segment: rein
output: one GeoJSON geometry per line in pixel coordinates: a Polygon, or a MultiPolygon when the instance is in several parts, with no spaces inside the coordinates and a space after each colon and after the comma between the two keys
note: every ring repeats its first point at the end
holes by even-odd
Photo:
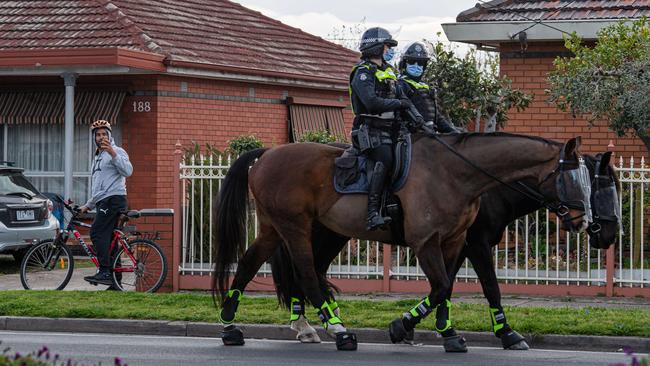
{"type": "MultiPolygon", "coordinates": [[[[569,213],[569,209],[566,204],[562,203],[558,205],[554,205],[546,201],[541,194],[528,186],[522,182],[518,182],[518,185],[524,189],[522,189],[504,181],[469,160],[446,142],[440,138],[436,132],[426,126],[422,126],[427,136],[432,138],[441,144],[451,152],[473,168],[495,181],[506,187],[519,193],[530,199],[535,201],[542,206],[548,209],[564,219],[565,216],[569,213]]],[[[568,221],[583,217],[585,214],[584,212],[577,216],[566,219],[568,221]]],[[[554,169],[544,180],[546,180],[558,170],[554,169]]]]}

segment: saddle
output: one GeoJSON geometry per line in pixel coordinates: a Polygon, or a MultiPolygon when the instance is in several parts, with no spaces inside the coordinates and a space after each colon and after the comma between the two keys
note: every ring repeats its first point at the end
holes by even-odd
{"type": "MultiPolygon", "coordinates": [[[[399,198],[394,194],[405,185],[410,169],[412,154],[412,143],[410,134],[404,134],[399,140],[395,147],[394,160],[395,162],[389,186],[384,192],[380,210],[392,218],[391,231],[397,244],[404,243],[403,212],[399,198]]],[[[369,183],[366,170],[368,159],[363,155],[354,147],[349,147],[340,157],[335,159],[334,187],[337,192],[343,194],[367,194],[369,190],[369,183]]]]}
{"type": "MultiPolygon", "coordinates": [[[[369,190],[369,182],[367,178],[367,172],[366,168],[368,159],[355,148],[350,146],[340,157],[335,159],[334,187],[337,192],[343,194],[367,194],[369,190]]],[[[410,134],[405,134],[398,142],[395,147],[395,161],[390,183],[388,189],[392,193],[399,191],[404,185],[409,173],[411,161],[411,138],[410,134]]]]}

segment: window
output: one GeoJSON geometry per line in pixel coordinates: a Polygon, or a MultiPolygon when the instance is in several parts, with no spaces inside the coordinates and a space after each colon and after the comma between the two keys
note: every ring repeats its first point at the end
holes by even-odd
{"type": "Polygon", "coordinates": [[[289,137],[292,142],[298,141],[306,132],[323,130],[328,132],[335,136],[346,137],[344,124],[343,109],[347,103],[335,101],[296,97],[290,97],[286,99],[289,106],[289,137]]]}
{"type": "MultiPolygon", "coordinates": [[[[63,90],[42,88],[42,90],[0,90],[0,152],[2,160],[15,162],[17,166],[25,169],[25,175],[40,192],[64,193],[64,116],[65,96],[63,90]]],[[[95,147],[90,134],[90,125],[94,120],[101,119],[118,122],[120,110],[127,92],[119,90],[86,90],[80,89],[75,92],[75,102],[73,168],[73,188],[72,199],[78,203],[85,203],[90,194],[90,164],[95,147]]],[[[119,146],[120,134],[118,125],[112,127],[115,140],[119,146]]]]}
{"type": "MultiPolygon", "coordinates": [[[[64,187],[64,126],[60,124],[31,124],[9,125],[5,124],[0,129],[2,137],[2,160],[15,162],[16,166],[26,169],[24,174],[40,192],[51,192],[63,195],[64,187]]],[[[75,125],[74,129],[73,172],[73,200],[78,203],[85,203],[90,195],[90,175],[91,161],[95,146],[90,133],[90,125],[75,125]]],[[[112,128],[114,137],[118,146],[120,139],[120,128],[115,124],[112,128]]]]}

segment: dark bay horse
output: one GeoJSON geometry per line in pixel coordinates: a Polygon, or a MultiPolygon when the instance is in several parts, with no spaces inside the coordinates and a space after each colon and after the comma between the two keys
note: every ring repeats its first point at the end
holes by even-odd
{"type": "MultiPolygon", "coordinates": [[[[540,201],[504,186],[499,186],[482,195],[478,214],[467,233],[467,243],[463,250],[454,270],[451,285],[445,302],[436,309],[436,330],[446,338],[456,335],[449,316],[451,294],[453,289],[453,281],[465,258],[469,258],[479,279],[485,296],[489,303],[490,319],[494,333],[501,341],[504,349],[528,349],[525,339],[510,327],[506,320],[501,301],[501,295],[494,267],[491,248],[501,242],[502,237],[507,225],[517,218],[531,213],[543,207],[540,201]]],[[[583,155],[592,182],[591,203],[593,219],[588,228],[589,242],[592,248],[606,249],[615,242],[619,230],[618,179],[614,170],[610,165],[611,152],[594,156],[583,155]]],[[[298,332],[298,338],[303,342],[320,342],[317,334],[304,317],[304,297],[294,282],[292,268],[285,250],[280,247],[271,259],[272,271],[278,297],[281,303],[291,309],[291,327],[298,332]]],[[[315,226],[313,230],[313,242],[314,258],[320,258],[315,263],[323,291],[330,294],[331,302],[335,304],[325,274],[331,262],[339,253],[350,238],[335,233],[322,226],[315,226]]],[[[529,187],[534,187],[534,182],[528,182],[529,187]]]]}
{"type": "MultiPolygon", "coordinates": [[[[222,304],[221,319],[226,326],[223,339],[225,344],[243,344],[243,334],[233,324],[237,307],[247,284],[279,246],[285,245],[306,299],[315,307],[328,332],[336,337],[338,349],[356,349],[356,336],[345,329],[341,320],[334,312],[320,285],[311,244],[313,225],[318,224],[345,236],[391,243],[392,235],[389,230],[366,232],[364,219],[367,197],[363,195],[340,195],[333,190],[333,160],[341,153],[338,148],[308,143],[284,145],[268,150],[260,149],[244,154],[232,165],[223,184],[216,207],[216,261],[213,287],[222,304]],[[247,194],[249,189],[255,200],[259,224],[259,235],[244,254],[247,194]],[[230,290],[228,285],[230,269],[238,255],[237,269],[230,290]]],[[[589,186],[577,178],[582,170],[579,164],[578,139],[572,139],[563,145],[535,137],[495,133],[419,138],[414,142],[412,168],[407,183],[398,193],[404,212],[405,243],[413,250],[431,286],[430,294],[420,304],[425,313],[417,313],[413,308],[396,324],[391,323],[391,337],[403,338],[416,324],[446,298],[451,284],[450,279],[465,242],[466,232],[478,213],[480,195],[498,185],[497,179],[507,183],[529,178],[536,182],[543,197],[548,201],[565,203],[563,226],[575,232],[588,226],[585,214],[589,213],[589,186]],[[478,172],[468,161],[490,172],[486,174],[478,172]],[[579,201],[582,205],[567,207],[570,201],[579,201]],[[436,189],[435,194],[428,188],[434,185],[436,189]],[[451,145],[452,151],[442,144],[451,145]]]]}

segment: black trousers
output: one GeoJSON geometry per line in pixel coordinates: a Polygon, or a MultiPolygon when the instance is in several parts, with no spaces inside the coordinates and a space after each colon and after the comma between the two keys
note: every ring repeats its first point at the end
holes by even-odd
{"type": "Polygon", "coordinates": [[[100,269],[111,269],[111,257],[110,248],[113,230],[116,227],[120,212],[126,211],[128,206],[126,196],[117,195],[115,196],[110,196],[98,202],[96,206],[96,215],[90,230],[90,236],[96,251],[97,256],[100,264],[100,269]]]}

